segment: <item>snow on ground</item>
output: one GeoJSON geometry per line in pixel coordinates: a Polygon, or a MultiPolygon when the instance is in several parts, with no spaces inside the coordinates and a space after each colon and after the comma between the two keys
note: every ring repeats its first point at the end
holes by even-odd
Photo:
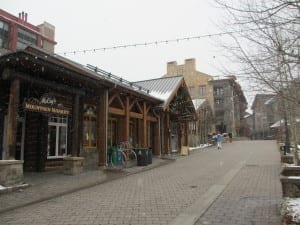
{"type": "Polygon", "coordinates": [[[286,203],[287,207],[288,215],[292,217],[292,221],[298,223],[300,222],[300,198],[286,198],[286,203]]]}

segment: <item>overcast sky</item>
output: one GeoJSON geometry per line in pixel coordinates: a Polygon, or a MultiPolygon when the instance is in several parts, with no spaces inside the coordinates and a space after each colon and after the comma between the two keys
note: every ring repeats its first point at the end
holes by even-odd
{"type": "MultiPolygon", "coordinates": [[[[223,12],[213,6],[213,0],[153,0],[149,1],[141,0],[88,0],[84,1],[64,0],[57,1],[29,0],[8,0],[1,3],[1,8],[16,16],[23,11],[28,13],[28,22],[37,25],[46,21],[55,26],[55,39],[58,43],[54,51],[62,54],[65,52],[103,48],[131,44],[178,39],[222,32],[217,25],[223,12]]],[[[196,70],[213,75],[217,79],[221,74],[220,70],[225,63],[217,43],[217,39],[212,37],[203,38],[153,45],[122,48],[111,50],[72,54],[68,54],[64,56],[83,64],[91,64],[130,81],[135,81],[156,78],[160,77],[166,73],[166,64],[170,61],[175,61],[179,64],[183,64],[186,58],[196,58],[196,70]]],[[[238,80],[242,85],[244,81],[238,80]]]]}

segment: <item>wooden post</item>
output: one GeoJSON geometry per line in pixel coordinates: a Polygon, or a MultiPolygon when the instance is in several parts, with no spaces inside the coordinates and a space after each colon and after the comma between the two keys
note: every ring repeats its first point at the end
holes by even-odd
{"type": "Polygon", "coordinates": [[[170,119],[169,112],[165,112],[164,123],[164,150],[165,154],[171,154],[171,145],[170,141],[171,143],[170,136],[170,119]]]}
{"type": "Polygon", "coordinates": [[[7,144],[4,150],[5,152],[5,157],[8,159],[15,159],[16,136],[17,130],[17,120],[18,112],[20,88],[20,80],[18,79],[13,79],[10,86],[10,91],[8,109],[7,131],[7,144]]]}
{"type": "MultiPolygon", "coordinates": [[[[124,126],[125,136],[125,141],[129,141],[130,131],[130,103],[128,95],[126,98],[125,107],[125,121],[124,125],[125,127],[124,126]]],[[[131,144],[133,144],[132,142],[131,144]]]]}
{"type": "Polygon", "coordinates": [[[74,157],[78,156],[79,150],[79,104],[80,104],[79,100],[79,96],[78,94],[74,96],[73,110],[72,115],[73,113],[72,131],[72,142],[71,153],[72,157],[74,157]]]}
{"type": "Polygon", "coordinates": [[[142,143],[141,143],[143,147],[148,147],[147,144],[147,111],[146,102],[144,102],[143,105],[143,116],[142,131],[142,143]]]}
{"type": "Polygon", "coordinates": [[[100,90],[99,93],[99,104],[97,116],[98,121],[97,126],[97,131],[98,129],[97,136],[98,134],[97,143],[99,154],[99,158],[98,165],[101,167],[106,167],[107,163],[107,132],[108,112],[108,90],[100,90]]]}
{"type": "Polygon", "coordinates": [[[160,155],[161,153],[161,144],[160,146],[161,141],[160,128],[160,124],[159,126],[160,119],[158,122],[154,123],[154,135],[153,139],[154,138],[153,142],[154,146],[153,145],[154,151],[154,155],[160,155]]]}
{"type": "Polygon", "coordinates": [[[177,142],[178,144],[177,143],[178,152],[181,152],[182,147],[184,144],[182,142],[183,131],[182,126],[180,122],[178,122],[177,125],[177,131],[178,137],[176,138],[178,138],[177,142]]]}
{"type": "Polygon", "coordinates": [[[188,122],[185,122],[184,125],[184,135],[185,133],[184,140],[184,144],[185,146],[189,146],[189,139],[188,126],[188,122]]]}

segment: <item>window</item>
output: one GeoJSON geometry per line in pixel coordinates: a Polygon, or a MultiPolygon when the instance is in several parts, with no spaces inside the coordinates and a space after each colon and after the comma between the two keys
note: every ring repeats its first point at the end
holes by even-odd
{"type": "Polygon", "coordinates": [[[223,99],[215,99],[215,102],[216,106],[220,106],[219,107],[223,106],[223,99]]]}
{"type": "Polygon", "coordinates": [[[220,96],[224,94],[224,90],[223,87],[218,87],[214,88],[214,95],[216,96],[220,96]]]}
{"type": "Polygon", "coordinates": [[[191,96],[194,96],[195,94],[195,87],[189,87],[189,91],[191,96]]]}
{"type": "Polygon", "coordinates": [[[97,146],[96,138],[97,136],[97,128],[96,123],[97,119],[96,114],[96,106],[90,105],[84,105],[83,124],[83,147],[88,148],[96,148],[97,146]]]}
{"type": "Polygon", "coordinates": [[[34,34],[27,31],[23,29],[19,28],[18,30],[18,34],[17,47],[18,50],[26,48],[29,45],[36,45],[37,41],[37,36],[34,34]]]}
{"type": "Polygon", "coordinates": [[[4,22],[5,21],[0,21],[0,48],[8,48],[9,31],[9,27],[8,23],[4,22]]]}
{"type": "Polygon", "coordinates": [[[60,116],[54,115],[50,117],[49,116],[48,127],[48,143],[47,154],[47,158],[54,158],[67,156],[67,117],[63,116],[60,116]]]}
{"type": "Polygon", "coordinates": [[[204,85],[200,85],[199,88],[199,92],[200,96],[205,96],[206,94],[206,86],[204,85]]]}

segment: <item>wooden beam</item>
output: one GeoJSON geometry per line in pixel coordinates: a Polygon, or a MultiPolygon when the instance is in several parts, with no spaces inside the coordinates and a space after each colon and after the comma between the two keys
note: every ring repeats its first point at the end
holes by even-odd
{"type": "Polygon", "coordinates": [[[134,112],[130,112],[130,117],[132,118],[143,119],[143,114],[138,113],[134,112]]]}
{"type": "Polygon", "coordinates": [[[149,121],[154,122],[158,122],[158,119],[156,117],[152,116],[149,116],[148,114],[147,119],[149,121]]]}
{"type": "Polygon", "coordinates": [[[119,115],[120,115],[124,116],[125,114],[125,109],[121,109],[113,107],[109,107],[109,108],[108,112],[112,114],[119,115]]]}

